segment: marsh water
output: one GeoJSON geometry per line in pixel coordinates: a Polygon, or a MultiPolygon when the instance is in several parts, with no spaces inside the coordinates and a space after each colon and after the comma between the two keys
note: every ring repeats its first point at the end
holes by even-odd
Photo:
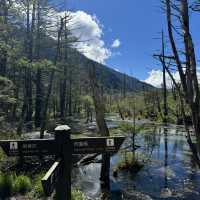
{"type": "MultiPolygon", "coordinates": [[[[118,163],[123,153],[115,154],[111,159],[111,164],[112,168],[110,174],[111,192],[112,199],[116,200],[125,199],[134,199],[138,200],[159,199],[181,199],[196,200],[200,199],[200,171],[196,166],[186,140],[183,127],[171,125],[166,126],[158,125],[151,132],[141,133],[136,135],[136,144],[141,146],[136,152],[138,159],[145,162],[144,167],[136,174],[126,171],[120,172],[117,178],[112,177],[112,170],[118,163]]],[[[100,172],[100,164],[92,164],[74,169],[73,174],[73,184],[87,194],[86,195],[92,199],[99,198],[101,193],[99,178],[100,172]]],[[[131,144],[131,136],[128,136],[123,145],[124,147],[131,144]]]]}

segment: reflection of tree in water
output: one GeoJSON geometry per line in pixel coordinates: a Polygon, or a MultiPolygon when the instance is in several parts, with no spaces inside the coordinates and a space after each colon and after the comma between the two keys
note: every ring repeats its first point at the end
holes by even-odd
{"type": "Polygon", "coordinates": [[[160,150],[161,144],[160,146],[161,138],[161,132],[162,130],[160,126],[158,129],[157,127],[157,159],[160,159],[160,150]]]}
{"type": "MultiPolygon", "coordinates": [[[[176,137],[173,138],[175,139],[172,151],[172,156],[173,160],[176,160],[177,156],[176,157],[178,148],[178,142],[176,138],[176,137]]],[[[175,136],[179,136],[178,135],[180,131],[180,129],[176,128],[175,132],[175,136]]]]}
{"type": "Polygon", "coordinates": [[[178,143],[176,139],[174,142],[174,143],[172,151],[172,156],[173,160],[176,160],[177,156],[176,157],[178,147],[178,143]]]}
{"type": "Polygon", "coordinates": [[[164,179],[164,188],[167,188],[168,186],[167,174],[168,160],[168,132],[167,128],[164,128],[164,149],[165,149],[164,153],[165,151],[164,156],[164,166],[165,170],[164,179]]]}
{"type": "Polygon", "coordinates": [[[157,138],[157,133],[156,128],[158,127],[154,126],[153,129],[153,131],[146,134],[144,134],[144,139],[145,153],[150,155],[151,156],[156,145],[158,144],[157,140],[158,136],[157,138]]]}

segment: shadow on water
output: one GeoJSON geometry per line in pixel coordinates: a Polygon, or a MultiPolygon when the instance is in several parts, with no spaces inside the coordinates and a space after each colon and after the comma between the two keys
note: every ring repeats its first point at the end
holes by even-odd
{"type": "MultiPolygon", "coordinates": [[[[112,172],[110,178],[112,199],[118,200],[123,199],[149,200],[152,199],[158,200],[162,199],[173,200],[177,199],[190,200],[196,200],[200,199],[200,170],[196,167],[185,138],[185,134],[182,127],[178,126],[157,126],[152,133],[138,134],[136,137],[136,144],[141,146],[137,153],[138,153],[138,159],[141,159],[140,156],[148,158],[143,169],[136,174],[131,174],[131,172],[120,172],[117,178],[112,177],[112,172]]],[[[74,181],[74,185],[78,186],[83,191],[93,200],[101,195],[99,178],[100,172],[100,164],[91,164],[89,165],[75,169],[73,173],[74,181]]],[[[111,158],[111,166],[114,167],[119,162],[121,154],[117,154],[111,158]]],[[[124,145],[126,146],[131,140],[131,138],[127,138],[124,145]]]]}

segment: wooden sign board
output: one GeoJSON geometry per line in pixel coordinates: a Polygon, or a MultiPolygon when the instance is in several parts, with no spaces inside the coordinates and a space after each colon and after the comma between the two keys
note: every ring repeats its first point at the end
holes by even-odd
{"type": "Polygon", "coordinates": [[[72,154],[82,154],[105,153],[116,153],[120,148],[125,138],[124,136],[116,137],[92,137],[73,139],[70,138],[70,128],[67,126],[60,126],[55,131],[55,139],[48,139],[26,140],[0,140],[0,145],[4,151],[8,156],[28,156],[51,155],[55,155],[61,159],[55,162],[43,178],[42,180],[42,184],[44,191],[47,196],[50,196],[56,187],[56,200],[70,200],[71,198],[71,161],[72,154]]]}
{"type": "Polygon", "coordinates": [[[35,140],[2,140],[0,141],[0,145],[4,151],[8,156],[28,156],[47,155],[55,155],[57,152],[56,144],[54,139],[39,139],[35,140]]]}
{"type": "Polygon", "coordinates": [[[101,153],[116,153],[119,149],[125,138],[126,137],[121,136],[119,137],[93,137],[85,138],[71,139],[72,143],[72,154],[84,154],[101,153]]]}
{"type": "Polygon", "coordinates": [[[54,163],[47,173],[46,174],[42,179],[43,180],[41,180],[44,192],[47,195],[45,196],[50,196],[52,193],[54,189],[59,177],[61,174],[61,162],[60,160],[55,162],[54,163]]]}

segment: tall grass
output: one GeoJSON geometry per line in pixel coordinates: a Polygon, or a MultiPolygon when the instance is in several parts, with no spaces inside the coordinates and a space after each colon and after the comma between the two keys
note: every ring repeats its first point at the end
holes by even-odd
{"type": "Polygon", "coordinates": [[[3,199],[7,197],[11,196],[17,193],[25,194],[31,190],[31,181],[29,177],[23,175],[17,176],[13,173],[7,174],[9,173],[2,173],[1,171],[0,176],[0,200],[1,198],[3,199]]]}

